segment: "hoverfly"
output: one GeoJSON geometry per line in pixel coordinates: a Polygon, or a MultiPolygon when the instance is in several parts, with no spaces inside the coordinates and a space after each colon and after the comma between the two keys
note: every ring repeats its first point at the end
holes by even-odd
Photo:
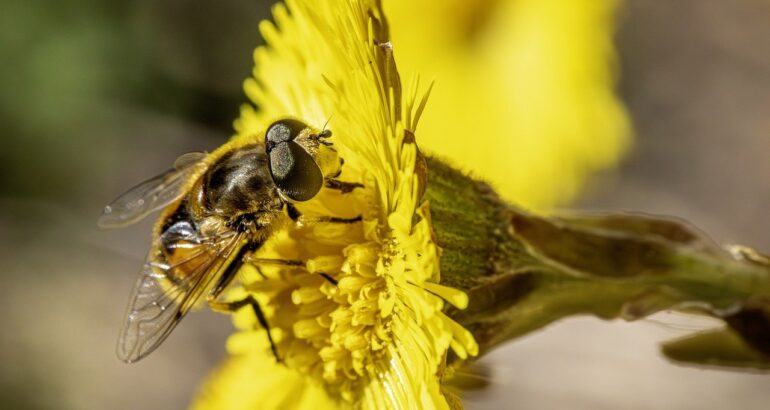
{"type": "MultiPolygon", "coordinates": [[[[279,359],[267,322],[256,300],[252,297],[233,302],[219,301],[218,297],[233,280],[243,263],[275,263],[294,266],[304,264],[300,261],[255,259],[252,255],[267,240],[285,216],[297,222],[301,215],[293,203],[312,199],[324,186],[347,193],[363,185],[338,181],[343,162],[329,140],[332,131],[314,129],[299,120],[289,118],[276,121],[268,127],[263,140],[233,141],[211,153],[188,153],[178,158],[171,170],[136,186],[106,206],[98,224],[103,228],[118,228],[137,222],[154,211],[165,208],[155,226],[151,248],[132,291],[117,346],[117,356],[128,364],[140,360],[158,347],[190,309],[204,299],[216,311],[233,311],[248,305],[252,307],[259,322],[266,330],[274,356],[279,359]]],[[[361,218],[320,217],[315,222],[356,223],[361,218]]],[[[325,279],[335,282],[330,276],[324,275],[325,279]]]]}

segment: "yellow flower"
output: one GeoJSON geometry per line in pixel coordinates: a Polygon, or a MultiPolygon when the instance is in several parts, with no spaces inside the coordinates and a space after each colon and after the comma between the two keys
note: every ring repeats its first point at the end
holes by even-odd
{"type": "Polygon", "coordinates": [[[390,0],[385,2],[401,72],[418,72],[426,78],[435,78],[436,85],[420,125],[419,143],[421,148],[468,170],[488,181],[506,198],[520,205],[543,209],[566,203],[576,195],[585,177],[592,172],[614,165],[629,143],[630,126],[622,104],[614,93],[615,59],[613,44],[614,16],[620,0],[464,0],[418,1],[390,0]]]}
{"type": "Polygon", "coordinates": [[[472,335],[441,312],[446,301],[461,309],[469,302],[463,292],[439,284],[439,250],[434,241],[428,205],[420,202],[423,189],[414,134],[427,95],[416,79],[402,92],[383,15],[377,3],[360,0],[328,1],[293,0],[274,8],[275,25],[264,21],[260,27],[268,46],[256,49],[254,78],[246,81],[246,92],[259,109],[245,106],[236,124],[237,138],[260,139],[269,123],[280,117],[297,117],[318,128],[327,125],[333,132],[333,144],[345,161],[340,180],[362,183],[365,187],[346,194],[328,190],[298,207],[304,216],[363,217],[361,224],[308,223],[301,226],[289,225],[266,244],[257,256],[262,258],[302,260],[307,263],[302,267],[248,266],[241,271],[242,287],[233,291],[233,298],[251,292],[263,306],[283,364],[277,364],[271,354],[264,329],[258,329],[252,312],[246,309],[235,314],[235,324],[241,330],[230,338],[227,347],[232,357],[207,381],[193,407],[201,409],[244,408],[338,408],[347,406],[365,408],[448,408],[440,383],[442,366],[449,351],[462,358],[478,353],[472,335]]]}

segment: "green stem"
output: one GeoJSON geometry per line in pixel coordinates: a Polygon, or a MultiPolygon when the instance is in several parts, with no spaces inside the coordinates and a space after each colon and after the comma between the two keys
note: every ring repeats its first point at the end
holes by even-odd
{"type": "MultiPolygon", "coordinates": [[[[770,266],[764,256],[744,247],[741,259],[716,246],[683,223],[667,219],[628,214],[622,215],[544,217],[528,214],[502,201],[490,186],[467,176],[438,160],[428,157],[428,181],[425,199],[429,201],[433,224],[441,254],[441,283],[467,291],[471,302],[464,311],[448,308],[448,314],[473,333],[482,352],[570,315],[589,314],[606,319],[620,318],[635,320],[663,310],[677,310],[720,318],[743,339],[745,349],[751,350],[753,367],[766,367],[770,360],[770,266]]],[[[709,357],[708,363],[719,363],[718,358],[709,357]]],[[[678,352],[677,358],[687,357],[678,352]]]]}

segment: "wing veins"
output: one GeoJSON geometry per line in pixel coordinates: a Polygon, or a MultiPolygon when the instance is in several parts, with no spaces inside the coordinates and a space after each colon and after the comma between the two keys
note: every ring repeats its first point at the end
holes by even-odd
{"type": "Polygon", "coordinates": [[[118,342],[118,357],[127,362],[134,362],[144,357],[158,347],[168,336],[182,317],[194,306],[206,290],[210,288],[213,281],[221,271],[241,241],[243,234],[232,233],[210,238],[211,245],[201,245],[199,250],[189,257],[170,265],[165,269],[152,265],[153,254],[151,253],[141,272],[131,296],[124,324],[118,342]],[[173,271],[189,265],[193,264],[190,269],[180,281],[175,281],[173,271]],[[161,278],[157,278],[157,270],[164,272],[161,278]]]}
{"type": "Polygon", "coordinates": [[[207,154],[198,152],[185,154],[178,158],[175,167],[159,175],[149,179],[135,186],[124,193],[107,205],[98,221],[98,226],[105,229],[120,228],[137,222],[153,212],[168,205],[181,197],[184,193],[185,184],[198,168],[207,154]]]}

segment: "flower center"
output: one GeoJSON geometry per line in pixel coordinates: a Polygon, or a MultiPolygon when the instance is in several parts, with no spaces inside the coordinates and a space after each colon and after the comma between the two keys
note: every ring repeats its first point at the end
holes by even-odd
{"type": "Polygon", "coordinates": [[[369,209],[368,214],[362,213],[363,221],[349,224],[335,223],[317,223],[291,227],[275,236],[258,256],[283,259],[299,259],[307,262],[303,267],[258,268],[266,279],[244,284],[246,289],[257,294],[267,313],[280,357],[286,366],[315,379],[345,399],[351,400],[361,385],[373,371],[375,362],[392,340],[391,317],[395,303],[392,279],[389,275],[390,263],[399,256],[392,241],[366,240],[365,229],[376,226],[379,221],[371,218],[370,194],[366,189],[356,193],[323,192],[303,213],[309,217],[326,211],[326,216],[349,216],[357,210],[369,209]]]}

